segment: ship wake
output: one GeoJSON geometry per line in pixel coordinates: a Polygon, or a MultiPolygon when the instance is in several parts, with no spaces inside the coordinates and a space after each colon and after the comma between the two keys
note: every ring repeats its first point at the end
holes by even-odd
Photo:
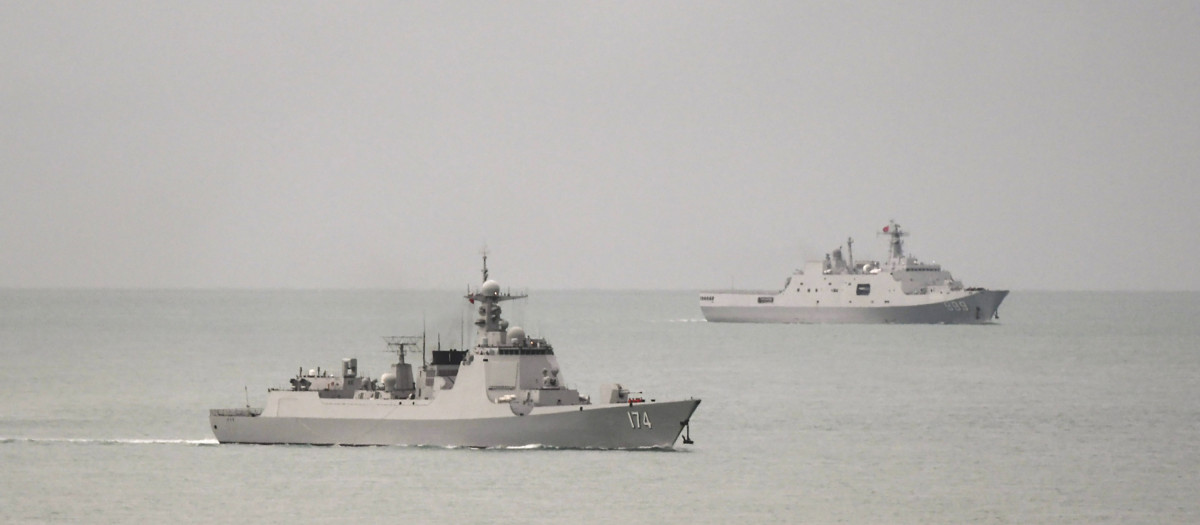
{"type": "Polygon", "coordinates": [[[216,439],[164,439],[142,438],[42,438],[16,437],[0,437],[0,444],[16,444],[20,443],[37,444],[65,444],[106,445],[177,445],[200,446],[214,446],[219,444],[216,439]]]}

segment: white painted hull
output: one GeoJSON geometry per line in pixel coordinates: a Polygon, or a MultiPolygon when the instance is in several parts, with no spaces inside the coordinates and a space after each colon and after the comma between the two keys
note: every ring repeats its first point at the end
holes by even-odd
{"type": "Polygon", "coordinates": [[[856,306],[828,304],[824,305],[788,304],[786,297],[776,297],[773,303],[758,303],[757,299],[764,294],[733,292],[703,292],[701,296],[712,296],[712,301],[700,304],[703,315],[710,322],[783,323],[941,324],[979,324],[991,322],[1008,291],[1002,290],[978,290],[950,296],[946,298],[930,296],[928,302],[911,304],[856,306]]]}
{"type": "Polygon", "coordinates": [[[489,416],[456,418],[421,418],[422,406],[405,406],[398,401],[384,417],[361,417],[362,413],[377,411],[370,407],[356,416],[347,410],[348,417],[336,417],[336,408],[318,417],[285,417],[265,415],[253,416],[245,409],[219,409],[210,411],[210,422],[218,442],[225,443],[342,445],[400,445],[421,446],[504,447],[540,446],[556,448],[607,449],[672,448],[700,400],[617,404],[534,407],[528,415],[518,416],[505,404],[497,405],[498,412],[489,416]]]}

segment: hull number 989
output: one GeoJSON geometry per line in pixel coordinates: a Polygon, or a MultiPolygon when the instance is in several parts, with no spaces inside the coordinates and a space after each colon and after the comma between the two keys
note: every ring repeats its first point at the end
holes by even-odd
{"type": "Polygon", "coordinates": [[[944,303],[947,309],[951,311],[969,311],[969,307],[965,301],[949,301],[944,303]]]}
{"type": "Polygon", "coordinates": [[[627,414],[631,428],[636,429],[644,428],[648,429],[652,428],[652,424],[648,412],[628,411],[627,414]]]}

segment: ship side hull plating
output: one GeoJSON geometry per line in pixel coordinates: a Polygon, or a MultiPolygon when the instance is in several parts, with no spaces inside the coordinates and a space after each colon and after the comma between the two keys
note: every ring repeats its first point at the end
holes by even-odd
{"type": "Polygon", "coordinates": [[[673,446],[700,400],[552,407],[534,407],[531,413],[522,417],[511,413],[502,416],[452,419],[405,418],[403,413],[420,409],[414,406],[395,406],[389,417],[370,418],[354,417],[283,417],[251,414],[239,409],[211,410],[209,419],[215,435],[220,443],[276,444],[452,446],[494,448],[541,446],[555,448],[606,449],[667,448],[673,446]]]}
{"type": "Polygon", "coordinates": [[[797,323],[946,324],[979,324],[991,322],[1008,291],[1004,290],[978,290],[943,300],[939,300],[923,304],[855,306],[788,305],[782,300],[761,304],[754,301],[762,295],[753,293],[721,293],[705,292],[704,295],[713,297],[711,304],[702,304],[701,309],[706,320],[713,322],[775,323],[797,323]]]}

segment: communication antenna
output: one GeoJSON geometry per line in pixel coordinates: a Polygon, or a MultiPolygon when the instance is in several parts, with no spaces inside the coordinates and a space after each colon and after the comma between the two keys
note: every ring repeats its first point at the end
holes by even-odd
{"type": "Polygon", "coordinates": [[[487,266],[488,250],[486,244],[485,244],[480,253],[481,253],[483,261],[482,274],[482,282],[486,282],[488,279],[488,271],[487,266]]]}

